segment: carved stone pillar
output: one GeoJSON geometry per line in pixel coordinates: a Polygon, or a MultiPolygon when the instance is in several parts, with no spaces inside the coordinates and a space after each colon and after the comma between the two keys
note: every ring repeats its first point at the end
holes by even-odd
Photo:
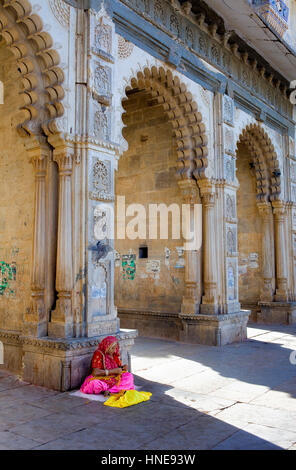
{"type": "Polygon", "coordinates": [[[266,302],[272,302],[274,293],[273,288],[273,275],[274,271],[273,267],[274,257],[274,245],[272,229],[273,216],[272,211],[272,207],[270,203],[266,202],[262,202],[257,204],[258,209],[262,219],[262,243],[263,265],[263,280],[264,284],[262,290],[260,300],[266,302]]]}
{"type": "Polygon", "coordinates": [[[45,142],[30,141],[28,150],[35,173],[35,192],[34,215],[33,238],[32,270],[31,275],[31,304],[29,309],[24,316],[24,322],[23,333],[26,335],[40,337],[47,336],[47,330],[48,320],[45,305],[45,298],[46,240],[46,176],[49,153],[49,149],[45,142]]]}
{"type": "Polygon", "coordinates": [[[204,290],[204,294],[202,298],[201,313],[210,314],[218,314],[217,293],[217,264],[216,260],[215,221],[215,200],[216,196],[215,191],[215,187],[210,181],[201,181],[199,185],[201,193],[203,208],[203,268],[204,290]]]}
{"type": "Polygon", "coordinates": [[[284,302],[288,300],[288,271],[286,251],[285,223],[286,219],[286,203],[282,201],[275,201],[272,203],[274,216],[275,234],[275,243],[276,265],[276,291],[275,300],[280,302],[284,302]]]}
{"type": "MultiPolygon", "coordinates": [[[[181,313],[192,315],[199,313],[201,297],[201,247],[198,249],[190,249],[190,243],[187,250],[185,240],[185,249],[184,253],[185,257],[185,294],[183,298],[181,309],[181,313]]],[[[195,180],[183,180],[178,183],[182,193],[184,204],[190,205],[189,220],[185,221],[189,226],[188,228],[191,232],[193,228],[197,231],[202,229],[202,218],[197,222],[199,226],[196,226],[195,205],[200,204],[200,199],[197,186],[195,180]]],[[[195,234],[196,240],[201,239],[196,232],[195,234]]]]}
{"type": "Polygon", "coordinates": [[[72,229],[72,178],[73,156],[65,147],[63,150],[57,149],[54,153],[54,160],[58,163],[59,171],[59,203],[58,226],[57,260],[56,271],[56,289],[58,293],[58,297],[55,310],[52,314],[49,330],[50,336],[57,337],[73,337],[73,324],[74,322],[72,308],[73,270],[72,229]]]}

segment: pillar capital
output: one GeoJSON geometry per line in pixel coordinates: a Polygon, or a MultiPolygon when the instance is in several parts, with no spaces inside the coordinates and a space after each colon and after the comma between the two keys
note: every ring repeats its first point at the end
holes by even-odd
{"type": "Polygon", "coordinates": [[[198,184],[199,186],[203,204],[207,207],[213,207],[215,203],[216,197],[216,189],[215,185],[212,181],[206,180],[200,180],[198,184]]]}
{"type": "Polygon", "coordinates": [[[180,189],[185,203],[190,204],[200,203],[200,199],[198,187],[196,181],[192,179],[183,179],[185,180],[180,180],[178,181],[178,185],[180,189]]]}
{"type": "Polygon", "coordinates": [[[59,154],[57,150],[54,153],[54,161],[58,164],[59,170],[60,175],[65,176],[71,176],[73,167],[73,161],[74,155],[66,150],[65,151],[61,151],[59,154]]]}
{"type": "Polygon", "coordinates": [[[287,203],[284,201],[274,201],[272,202],[273,212],[274,214],[276,219],[280,219],[285,217],[287,213],[287,203]]]}
{"type": "Polygon", "coordinates": [[[272,206],[270,202],[266,201],[262,202],[257,202],[257,206],[259,213],[262,217],[266,217],[268,218],[272,216],[272,206]]]}

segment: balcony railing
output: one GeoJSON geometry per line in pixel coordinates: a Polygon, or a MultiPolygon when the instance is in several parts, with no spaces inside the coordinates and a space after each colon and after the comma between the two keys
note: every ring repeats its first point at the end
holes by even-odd
{"type": "Polygon", "coordinates": [[[282,37],[287,30],[288,29],[289,9],[283,0],[251,0],[256,10],[257,14],[261,17],[282,37]]]}

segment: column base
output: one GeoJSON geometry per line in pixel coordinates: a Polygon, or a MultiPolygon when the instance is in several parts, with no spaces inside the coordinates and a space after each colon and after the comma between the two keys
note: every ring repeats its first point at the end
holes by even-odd
{"type": "Polygon", "coordinates": [[[114,334],[114,331],[119,331],[120,327],[120,321],[118,317],[113,317],[110,315],[106,316],[103,316],[95,318],[94,318],[92,322],[87,324],[86,329],[86,335],[90,338],[102,335],[114,334]]]}
{"type": "Polygon", "coordinates": [[[259,302],[260,311],[257,314],[257,323],[276,324],[296,324],[296,302],[259,302]]]}
{"type": "MultiPolygon", "coordinates": [[[[34,384],[63,392],[80,387],[89,370],[93,353],[101,341],[106,335],[99,336],[94,338],[65,339],[43,338],[35,338],[24,336],[16,332],[4,332],[0,331],[0,339],[3,343],[4,347],[4,368],[20,374],[24,381],[34,384]]],[[[115,336],[119,339],[122,362],[130,364],[129,352],[134,343],[134,340],[137,336],[137,330],[120,330],[115,336]]]]}
{"type": "Polygon", "coordinates": [[[74,324],[72,323],[67,323],[55,321],[52,321],[48,323],[48,336],[52,338],[73,338],[74,336],[74,324]]]}
{"type": "Polygon", "coordinates": [[[183,298],[183,301],[181,307],[181,313],[185,315],[189,314],[191,315],[198,314],[200,310],[200,304],[199,302],[189,298],[183,298]]]}
{"type": "Polygon", "coordinates": [[[179,340],[187,343],[201,344],[215,346],[221,346],[236,342],[241,342],[247,339],[247,325],[250,313],[251,312],[242,310],[239,312],[230,314],[222,315],[209,314],[205,315],[186,316],[182,315],[179,316],[182,322],[182,331],[180,331],[179,340]]]}
{"type": "Polygon", "coordinates": [[[201,304],[200,307],[200,313],[206,315],[218,315],[219,309],[218,305],[216,304],[201,304]]]}
{"type": "Polygon", "coordinates": [[[23,335],[37,337],[37,338],[47,336],[48,332],[48,325],[47,321],[36,323],[38,322],[25,321],[23,324],[23,335]]]}
{"type": "Polygon", "coordinates": [[[3,364],[0,363],[0,368],[7,370],[16,374],[21,375],[22,369],[22,345],[20,339],[21,333],[13,331],[0,330],[0,340],[3,345],[3,364]]]}

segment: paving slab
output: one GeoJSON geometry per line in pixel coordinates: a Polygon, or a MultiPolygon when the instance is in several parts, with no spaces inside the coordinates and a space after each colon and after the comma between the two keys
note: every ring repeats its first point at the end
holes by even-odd
{"type": "Polygon", "coordinates": [[[210,449],[220,442],[238,431],[236,427],[223,422],[206,415],[200,415],[198,418],[185,425],[178,427],[178,429],[159,437],[157,440],[151,441],[144,446],[143,449],[148,450],[158,449],[163,450],[205,450],[210,449]]]}
{"type": "Polygon", "coordinates": [[[47,410],[35,407],[29,404],[24,405],[23,403],[16,403],[12,406],[10,406],[3,409],[1,411],[0,431],[5,431],[9,430],[15,426],[23,424],[32,420],[32,419],[45,417],[51,413],[47,410]]]}
{"type": "Polygon", "coordinates": [[[68,393],[60,393],[27,384],[15,376],[0,369],[0,449],[59,449],[63,450],[78,449],[150,449],[186,449],[190,450],[209,449],[287,449],[296,450],[296,367],[290,363],[289,356],[294,347],[296,336],[295,326],[253,325],[248,331],[250,339],[244,342],[220,347],[184,344],[160,339],[138,338],[132,351],[132,363],[135,383],[141,390],[153,392],[150,401],[125,409],[110,408],[86,398],[76,397],[68,393]]]}
{"type": "Polygon", "coordinates": [[[219,397],[224,398],[235,401],[247,403],[254,399],[263,395],[268,391],[270,387],[261,385],[244,382],[236,381],[235,382],[220,388],[210,393],[209,395],[215,397],[219,397]]]}
{"type": "Polygon", "coordinates": [[[284,434],[281,429],[273,428],[256,424],[251,424],[231,436],[213,448],[213,450],[273,450],[288,449],[295,441],[296,433],[287,431],[284,434]]]}
{"type": "Polygon", "coordinates": [[[243,403],[236,403],[235,405],[215,414],[216,418],[239,427],[248,424],[255,424],[272,427],[286,431],[296,432],[296,412],[292,412],[286,410],[269,408],[265,406],[243,403]]]}
{"type": "Polygon", "coordinates": [[[37,442],[29,438],[26,438],[15,434],[11,432],[7,431],[8,432],[0,432],[0,450],[30,450],[36,447],[38,444],[37,442]]]}
{"type": "Polygon", "coordinates": [[[258,397],[253,399],[251,403],[255,405],[260,405],[272,408],[279,409],[296,412],[296,377],[295,377],[289,381],[283,383],[271,390],[258,397]]]}
{"type": "Polygon", "coordinates": [[[60,413],[54,413],[42,418],[34,419],[27,423],[15,426],[10,429],[11,432],[25,438],[29,437],[34,440],[42,444],[48,442],[66,434],[86,428],[81,418],[82,417],[76,417],[72,414],[60,413]]]}

